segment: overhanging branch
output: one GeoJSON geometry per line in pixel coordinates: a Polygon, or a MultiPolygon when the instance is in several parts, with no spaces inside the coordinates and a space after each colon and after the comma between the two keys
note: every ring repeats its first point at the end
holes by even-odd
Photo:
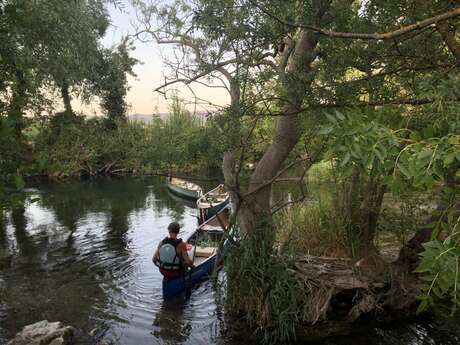
{"type": "MultiPolygon", "coordinates": [[[[427,98],[423,98],[419,99],[392,99],[373,102],[340,103],[324,103],[310,104],[297,110],[289,112],[271,112],[264,115],[280,117],[285,116],[294,116],[304,112],[310,111],[316,109],[328,109],[351,108],[360,108],[391,105],[395,106],[400,105],[406,105],[419,106],[434,103],[437,99],[427,98]]],[[[459,102],[460,99],[448,99],[447,102],[459,102]]],[[[263,115],[260,112],[257,116],[263,115]]]]}
{"type": "Polygon", "coordinates": [[[283,19],[273,13],[253,0],[249,0],[251,4],[260,9],[263,13],[282,24],[295,28],[299,28],[313,31],[326,36],[338,38],[372,40],[384,40],[393,39],[401,36],[416,30],[419,30],[431,25],[442,22],[455,17],[460,16],[460,6],[451,10],[427,19],[415,23],[410,25],[404,26],[396,30],[382,33],[364,33],[342,32],[331,30],[309,25],[305,25],[300,23],[294,23],[283,19]]]}

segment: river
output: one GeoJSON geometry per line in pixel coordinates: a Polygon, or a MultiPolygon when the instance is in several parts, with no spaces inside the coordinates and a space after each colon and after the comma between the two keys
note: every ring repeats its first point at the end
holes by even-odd
{"type": "MultiPolygon", "coordinates": [[[[34,188],[29,188],[25,210],[9,214],[0,233],[0,257],[8,258],[0,269],[0,344],[4,343],[25,325],[44,319],[63,322],[88,332],[93,331],[97,338],[123,345],[166,344],[241,344],[241,340],[230,337],[226,331],[225,320],[220,301],[222,293],[213,282],[207,281],[195,288],[189,300],[179,298],[166,302],[161,297],[161,276],[150,260],[156,244],[166,235],[166,227],[172,221],[178,221],[182,226],[182,235],[192,232],[197,224],[195,206],[169,194],[162,177],[145,178],[103,179],[57,183],[41,183],[34,188]]],[[[451,326],[443,322],[414,321],[380,328],[371,328],[357,335],[330,339],[321,344],[327,345],[389,344],[414,345],[430,344],[443,345],[460,343],[459,326],[453,321],[451,326]]]]}

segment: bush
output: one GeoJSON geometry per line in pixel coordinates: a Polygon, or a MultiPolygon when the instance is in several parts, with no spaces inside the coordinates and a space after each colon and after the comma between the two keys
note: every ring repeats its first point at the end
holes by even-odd
{"type": "Polygon", "coordinates": [[[165,121],[159,120],[149,124],[130,122],[120,122],[115,126],[107,126],[106,120],[102,118],[86,119],[80,116],[66,117],[59,115],[44,123],[37,132],[38,125],[34,127],[33,143],[36,168],[39,172],[52,177],[61,178],[73,176],[91,176],[99,174],[114,174],[166,172],[172,170],[188,171],[214,167],[220,165],[222,152],[216,150],[218,138],[212,128],[212,121],[207,122],[201,121],[186,111],[176,107],[170,117],[165,121]]]}

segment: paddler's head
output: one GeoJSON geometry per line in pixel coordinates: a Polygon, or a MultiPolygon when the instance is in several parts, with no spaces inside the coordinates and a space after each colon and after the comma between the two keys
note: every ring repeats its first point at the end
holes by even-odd
{"type": "Polygon", "coordinates": [[[177,236],[180,230],[180,226],[179,223],[175,222],[171,222],[168,227],[169,237],[172,238],[177,238],[177,236]]]}

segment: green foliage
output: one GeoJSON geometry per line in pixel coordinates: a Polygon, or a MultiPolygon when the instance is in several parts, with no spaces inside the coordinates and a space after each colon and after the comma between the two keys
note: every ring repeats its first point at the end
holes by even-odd
{"type": "Polygon", "coordinates": [[[460,218],[455,208],[447,211],[443,217],[437,222],[431,225],[434,234],[431,241],[423,244],[424,250],[421,254],[421,259],[416,271],[420,274],[421,283],[419,285],[420,292],[419,296],[420,302],[417,312],[420,313],[431,307],[442,312],[449,312],[452,316],[460,309],[460,218]]]}
{"type": "Polygon", "coordinates": [[[24,113],[41,114],[45,111],[51,112],[56,103],[56,91],[61,93],[66,112],[72,114],[71,101],[72,95],[81,96],[84,101],[94,100],[95,95],[100,97],[102,106],[112,121],[111,125],[124,118],[126,110],[125,96],[127,91],[126,73],[132,74],[132,68],[136,61],[129,56],[130,46],[125,39],[117,48],[107,49],[102,47],[100,40],[104,35],[109,24],[109,20],[105,0],[87,0],[65,1],[52,0],[34,1],[21,1],[5,0],[0,7],[0,71],[0,114],[8,114],[14,124],[16,136],[20,136],[25,125],[23,117],[24,113]]]}
{"type": "Polygon", "coordinates": [[[318,185],[334,181],[333,180],[333,166],[331,160],[323,160],[313,165],[308,171],[307,178],[309,183],[313,185],[318,185]]]}
{"type": "Polygon", "coordinates": [[[280,245],[280,250],[283,255],[295,255],[299,253],[303,253],[317,256],[340,257],[347,257],[352,255],[353,244],[351,238],[347,232],[349,226],[348,222],[337,202],[339,198],[336,187],[332,185],[326,188],[322,188],[314,193],[309,193],[309,199],[304,202],[293,205],[278,213],[275,218],[275,226],[277,230],[277,240],[280,245]]]}
{"type": "Polygon", "coordinates": [[[129,56],[129,51],[133,49],[125,39],[120,45],[113,49],[103,49],[101,53],[101,57],[97,66],[98,68],[94,82],[96,85],[96,93],[101,97],[101,106],[105,111],[109,119],[112,126],[121,121],[126,121],[126,116],[127,106],[125,98],[128,89],[127,74],[135,76],[132,68],[137,61],[129,56]]]}
{"type": "Polygon", "coordinates": [[[391,235],[395,237],[398,245],[396,249],[405,244],[410,237],[419,229],[424,226],[428,217],[432,210],[427,205],[435,197],[431,194],[408,193],[405,195],[397,194],[399,195],[390,194],[386,196],[383,203],[378,225],[378,232],[387,236],[391,235]]]}
{"type": "Polygon", "coordinates": [[[159,119],[149,124],[144,124],[132,122],[117,121],[115,128],[107,125],[107,120],[102,118],[87,119],[75,116],[69,117],[64,114],[52,117],[49,121],[35,126],[33,130],[38,131],[31,139],[34,147],[34,164],[36,172],[57,178],[62,178],[74,176],[93,176],[99,174],[115,174],[165,172],[172,170],[178,170],[182,171],[216,167],[220,165],[222,152],[218,150],[218,137],[213,128],[213,121],[201,121],[186,111],[179,99],[173,102],[170,116],[164,121],[159,119]]]}
{"type": "Polygon", "coordinates": [[[440,241],[436,240],[428,242],[424,244],[425,251],[423,253],[422,258],[417,271],[424,274],[420,279],[424,282],[418,285],[421,291],[420,299],[421,301],[418,308],[419,313],[425,311],[429,306],[435,308],[440,305],[436,302],[440,300],[450,299],[451,303],[451,314],[454,314],[460,306],[460,295],[459,286],[460,282],[459,269],[460,251],[457,243],[452,244],[452,241],[458,241],[458,232],[455,236],[449,237],[447,241],[440,241]]]}
{"type": "Polygon", "coordinates": [[[376,167],[384,172],[391,171],[392,167],[391,156],[396,156],[398,151],[398,142],[396,137],[391,129],[369,118],[371,114],[374,118],[376,113],[368,114],[364,112],[359,112],[344,114],[336,111],[335,115],[326,114],[329,124],[323,127],[319,132],[319,134],[331,136],[330,150],[326,155],[327,160],[333,158],[337,159],[338,165],[341,169],[341,173],[347,175],[351,174],[352,167],[356,167],[367,175],[372,174],[376,167]]]}
{"type": "Polygon", "coordinates": [[[85,175],[90,176],[106,173],[120,173],[138,171],[146,144],[142,140],[145,136],[143,126],[136,124],[122,124],[113,130],[107,128],[104,120],[96,119],[87,120],[81,119],[80,121],[68,122],[63,127],[44,126],[38,135],[34,144],[37,149],[36,154],[37,170],[50,176],[60,178],[64,177],[85,175]]]}
{"type": "Polygon", "coordinates": [[[0,85],[0,94],[5,95],[10,87],[17,92],[12,95],[22,98],[18,105],[19,111],[29,109],[35,113],[40,113],[46,104],[45,100],[51,101],[45,89],[68,86],[83,87],[85,78],[88,79],[92,72],[92,66],[95,62],[99,47],[98,39],[103,35],[108,25],[108,20],[103,1],[95,0],[82,0],[66,2],[51,0],[44,1],[5,1],[1,9],[0,24],[0,39],[2,43],[0,53],[2,69],[7,73],[1,75],[5,78],[0,85]]]}
{"type": "MultiPolygon", "coordinates": [[[[302,120],[314,113],[324,114],[324,109],[339,108],[339,112],[317,119],[320,124],[327,123],[311,141],[304,137],[296,149],[290,152],[292,158],[301,151],[307,157],[319,147],[324,147],[327,153],[325,158],[332,161],[338,188],[336,210],[345,219],[343,236],[357,236],[352,240],[362,242],[361,247],[372,246],[380,218],[384,196],[390,191],[397,200],[413,193],[426,193],[425,206],[432,206],[429,198],[448,183],[458,186],[459,167],[457,139],[459,131],[458,65],[456,59],[437,30],[429,28],[418,30],[391,40],[343,39],[325,34],[317,35],[291,23],[296,23],[342,32],[388,32],[436,15],[454,7],[454,2],[448,0],[426,3],[411,0],[346,2],[334,1],[305,1],[289,2],[276,0],[246,1],[217,1],[201,0],[182,7],[183,1],[168,3],[160,14],[161,28],[169,27],[159,32],[169,37],[183,39],[182,33],[196,45],[183,44],[181,48],[198,51],[200,55],[196,60],[199,72],[223,65],[230,58],[236,58],[231,74],[240,85],[241,112],[228,110],[228,115],[241,114],[257,103],[270,104],[260,113],[269,114],[274,104],[289,105],[291,98],[302,99],[302,120]],[[308,34],[308,43],[316,47],[309,53],[314,54],[313,62],[304,75],[293,75],[289,72],[295,69],[296,55],[283,60],[285,54],[289,53],[288,42],[297,45],[302,34],[308,34]],[[266,53],[272,53],[268,62],[257,58],[266,53]],[[292,25],[282,25],[283,20],[292,25]]],[[[277,156],[288,155],[283,150],[263,152],[271,141],[282,140],[281,130],[261,141],[253,141],[263,153],[268,153],[264,158],[265,163],[277,156]]],[[[398,215],[388,212],[383,216],[401,218],[416,211],[409,207],[398,215]]],[[[418,223],[388,223],[381,226],[414,228],[418,223]]],[[[454,36],[458,33],[458,18],[449,20],[449,29],[454,36]]],[[[301,219],[300,223],[310,217],[318,224],[317,212],[303,217],[300,213],[292,216],[301,219]]],[[[242,141],[244,131],[239,131],[235,141],[242,141]]],[[[302,122],[297,118],[288,125],[294,126],[302,122]]],[[[298,129],[305,132],[309,125],[298,129]]],[[[185,66],[184,71],[189,72],[189,66],[185,66]]]]}
{"type": "Polygon", "coordinates": [[[174,97],[171,104],[168,118],[163,121],[158,121],[154,126],[155,130],[151,132],[150,137],[152,141],[152,145],[149,149],[152,155],[161,165],[161,169],[175,169],[182,170],[198,166],[213,168],[220,166],[222,154],[221,145],[222,139],[220,134],[213,119],[209,120],[190,113],[184,106],[183,102],[178,97],[174,97]]]}
{"type": "Polygon", "coordinates": [[[337,111],[335,115],[327,114],[329,124],[323,127],[318,133],[329,136],[330,147],[326,157],[335,159],[343,176],[349,176],[355,167],[368,176],[380,176],[394,193],[403,193],[408,189],[418,189],[433,188],[434,184],[443,180],[447,175],[459,170],[460,162],[460,138],[457,133],[460,125],[456,122],[447,124],[447,128],[440,132],[436,133],[436,129],[429,123],[420,128],[401,128],[393,129],[390,123],[383,123],[382,118],[389,115],[385,110],[375,110],[370,113],[358,111],[343,114],[337,111]]]}

